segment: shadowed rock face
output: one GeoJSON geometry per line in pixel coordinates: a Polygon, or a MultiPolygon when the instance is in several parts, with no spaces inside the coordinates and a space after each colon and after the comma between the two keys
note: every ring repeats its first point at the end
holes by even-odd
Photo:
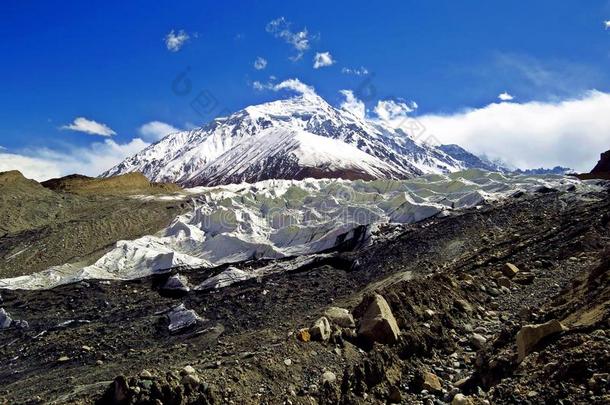
{"type": "Polygon", "coordinates": [[[594,174],[605,173],[610,173],[610,150],[605,152],[600,155],[600,159],[597,164],[590,173],[594,174]]]}
{"type": "Polygon", "coordinates": [[[610,150],[602,153],[601,152],[600,159],[596,165],[590,173],[583,173],[575,175],[578,178],[582,180],[601,179],[610,180],[610,150]]]}

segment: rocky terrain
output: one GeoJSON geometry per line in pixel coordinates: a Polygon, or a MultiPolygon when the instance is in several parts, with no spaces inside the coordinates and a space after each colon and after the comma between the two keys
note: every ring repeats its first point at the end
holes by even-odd
{"type": "MultiPolygon", "coordinates": [[[[245,403],[292,404],[413,403],[436,404],[530,403],[608,403],[610,399],[610,352],[608,268],[610,264],[610,202],[608,190],[585,193],[540,188],[536,194],[517,193],[506,200],[407,225],[382,225],[375,230],[374,244],[343,245],[287,271],[216,288],[199,285],[212,274],[220,274],[228,265],[205,270],[185,268],[132,281],[84,281],[47,290],[2,290],[0,330],[0,403],[196,404],[245,403]]],[[[250,269],[270,264],[260,260],[233,264],[236,269],[250,269]]],[[[288,258],[271,262],[289,264],[297,260],[288,258]]]]}

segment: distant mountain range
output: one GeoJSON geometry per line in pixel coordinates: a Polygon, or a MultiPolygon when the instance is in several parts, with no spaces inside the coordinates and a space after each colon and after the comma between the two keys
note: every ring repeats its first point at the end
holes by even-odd
{"type": "Polygon", "coordinates": [[[198,129],[173,133],[103,173],[102,178],[133,172],[140,172],[154,182],[174,182],[184,186],[207,186],[274,179],[333,178],[358,179],[373,179],[378,178],[403,179],[431,173],[448,173],[473,168],[495,171],[508,171],[508,169],[475,155],[456,145],[435,146],[418,141],[404,131],[379,122],[360,118],[350,112],[332,106],[316,94],[304,94],[299,96],[248,107],[227,117],[218,118],[198,129]]]}

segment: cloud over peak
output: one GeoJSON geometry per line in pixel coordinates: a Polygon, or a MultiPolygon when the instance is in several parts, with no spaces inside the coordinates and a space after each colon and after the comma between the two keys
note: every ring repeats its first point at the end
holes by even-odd
{"type": "Polygon", "coordinates": [[[59,129],[78,131],[94,135],[105,136],[109,136],[116,135],[116,132],[109,127],[105,124],[101,123],[82,117],[77,117],[71,124],[65,125],[59,129]]]}
{"type": "Polygon", "coordinates": [[[138,130],[138,132],[144,140],[154,142],[159,140],[171,133],[179,132],[180,130],[169,124],[159,121],[152,121],[142,125],[138,130]]]}
{"type": "Polygon", "coordinates": [[[390,121],[404,117],[409,113],[414,111],[418,107],[417,103],[413,102],[407,103],[407,102],[391,100],[379,100],[375,106],[374,111],[380,120],[385,121],[390,121]]]}
{"type": "Polygon", "coordinates": [[[341,103],[340,108],[351,113],[360,118],[364,119],[366,115],[366,111],[365,104],[355,96],[353,90],[340,90],[340,92],[346,99],[341,103]]]}
{"type": "Polygon", "coordinates": [[[305,96],[313,96],[318,97],[313,87],[305,84],[298,79],[289,79],[271,87],[275,91],[283,90],[285,89],[294,91],[301,94],[305,96]]]}

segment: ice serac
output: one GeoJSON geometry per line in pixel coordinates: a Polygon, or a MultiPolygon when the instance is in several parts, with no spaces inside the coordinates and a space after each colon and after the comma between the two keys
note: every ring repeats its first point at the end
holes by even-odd
{"type": "Polygon", "coordinates": [[[137,171],[156,182],[173,182],[188,186],[206,185],[210,186],[268,179],[336,178],[353,179],[404,179],[431,173],[449,173],[473,167],[470,162],[457,159],[439,148],[417,140],[412,135],[379,122],[358,117],[347,111],[333,107],[317,95],[308,94],[248,107],[227,117],[218,118],[198,129],[171,134],[107,171],[101,177],[105,177],[137,171]]]}

